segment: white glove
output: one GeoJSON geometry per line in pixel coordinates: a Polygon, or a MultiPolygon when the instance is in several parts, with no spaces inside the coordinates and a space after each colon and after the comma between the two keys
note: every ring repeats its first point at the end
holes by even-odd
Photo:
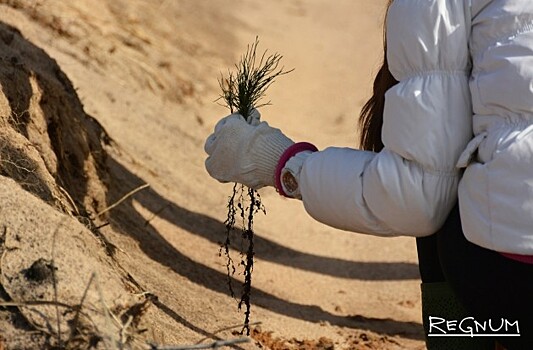
{"type": "Polygon", "coordinates": [[[206,169],[211,176],[221,182],[237,182],[254,189],[258,189],[267,186],[275,186],[275,172],[277,164],[284,151],[294,143],[279,130],[271,127],[265,122],[260,122],[260,113],[254,110],[251,116],[251,124],[248,124],[240,114],[232,114],[220,120],[215,127],[214,133],[207,138],[204,148],[208,156],[205,162],[206,169]]]}

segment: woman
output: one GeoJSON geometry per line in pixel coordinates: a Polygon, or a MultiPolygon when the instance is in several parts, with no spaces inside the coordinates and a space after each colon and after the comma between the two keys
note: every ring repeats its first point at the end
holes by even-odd
{"type": "MultiPolygon", "coordinates": [[[[474,318],[519,320],[521,337],[497,337],[498,341],[510,349],[533,346],[533,194],[533,19],[533,1],[527,0],[395,0],[389,6],[386,24],[386,52],[383,66],[376,77],[373,95],[362,111],[362,150],[331,147],[319,152],[309,143],[294,143],[281,132],[258,120],[249,126],[240,115],[232,115],[221,120],[206,142],[206,167],[211,176],[223,182],[239,182],[255,189],[272,185],[284,196],[301,199],[307,212],[317,220],[340,229],[383,236],[407,235],[418,238],[422,282],[446,282],[454,292],[448,298],[456,297],[474,318]],[[459,197],[459,209],[454,208],[459,197]]],[[[438,328],[426,328],[428,333],[438,328]]]]}

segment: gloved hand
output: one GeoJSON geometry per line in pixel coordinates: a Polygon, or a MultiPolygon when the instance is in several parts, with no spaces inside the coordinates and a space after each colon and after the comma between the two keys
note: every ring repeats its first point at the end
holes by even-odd
{"type": "Polygon", "coordinates": [[[294,143],[279,130],[271,127],[265,122],[260,122],[260,113],[255,109],[251,115],[251,124],[248,124],[240,114],[232,114],[220,120],[215,127],[214,133],[207,138],[204,148],[208,156],[205,162],[206,169],[211,176],[221,182],[237,182],[254,189],[258,189],[267,186],[275,186],[274,174],[278,162],[284,151],[294,143]]]}

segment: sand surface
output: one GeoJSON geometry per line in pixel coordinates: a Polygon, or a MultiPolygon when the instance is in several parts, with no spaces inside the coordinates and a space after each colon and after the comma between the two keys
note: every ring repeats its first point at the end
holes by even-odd
{"type": "MultiPolygon", "coordinates": [[[[95,211],[109,206],[130,191],[144,184],[150,185],[95,220],[103,226],[98,231],[114,249],[113,259],[117,273],[130,281],[122,292],[137,296],[148,292],[152,298],[138,326],[146,330],[138,335],[140,341],[163,345],[205,343],[238,337],[233,330],[217,331],[243,322],[243,315],[228,293],[224,258],[219,256],[219,244],[224,238],[225,206],[232,187],[212,180],[204,169],[203,143],[218,120],[229,112],[215,102],[220,92],[216,78],[233,66],[258,35],[261,49],[282,54],[284,67],[295,71],[278,79],[267,94],[273,105],[261,108],[262,118],[295,140],[312,142],[320,148],[335,146],[357,147],[357,114],[370,93],[373,76],[380,62],[385,1],[351,0],[121,0],[29,1],[0,1],[0,21],[19,30],[27,41],[45,51],[57,64],[72,83],[86,113],[99,122],[114,141],[105,147],[109,155],[106,161],[107,178],[87,191],[105,191],[105,203],[84,202],[95,211]]],[[[237,347],[249,349],[424,349],[415,243],[412,238],[380,238],[335,230],[314,221],[307,215],[300,202],[282,199],[272,189],[260,190],[268,214],[256,217],[256,261],[253,273],[252,322],[262,323],[253,327],[252,342],[237,347]]],[[[69,254],[69,245],[58,245],[54,254],[69,254]]],[[[0,349],[11,340],[0,329],[0,349]]],[[[106,280],[100,280],[101,289],[107,289],[106,280]]],[[[233,277],[237,287],[242,275],[233,277]]],[[[48,220],[45,213],[38,220],[48,220]]]]}

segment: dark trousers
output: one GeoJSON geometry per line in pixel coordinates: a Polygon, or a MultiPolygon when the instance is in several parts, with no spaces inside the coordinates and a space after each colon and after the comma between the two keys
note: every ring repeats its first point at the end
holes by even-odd
{"type": "Polygon", "coordinates": [[[518,320],[521,337],[506,337],[494,338],[509,350],[516,349],[533,349],[533,265],[510,260],[496,252],[478,246],[467,241],[462,230],[458,207],[456,206],[451,213],[443,227],[435,235],[417,239],[420,272],[423,283],[447,281],[457,298],[472,317],[479,321],[492,319],[499,322],[502,318],[509,321],[518,320]]]}

